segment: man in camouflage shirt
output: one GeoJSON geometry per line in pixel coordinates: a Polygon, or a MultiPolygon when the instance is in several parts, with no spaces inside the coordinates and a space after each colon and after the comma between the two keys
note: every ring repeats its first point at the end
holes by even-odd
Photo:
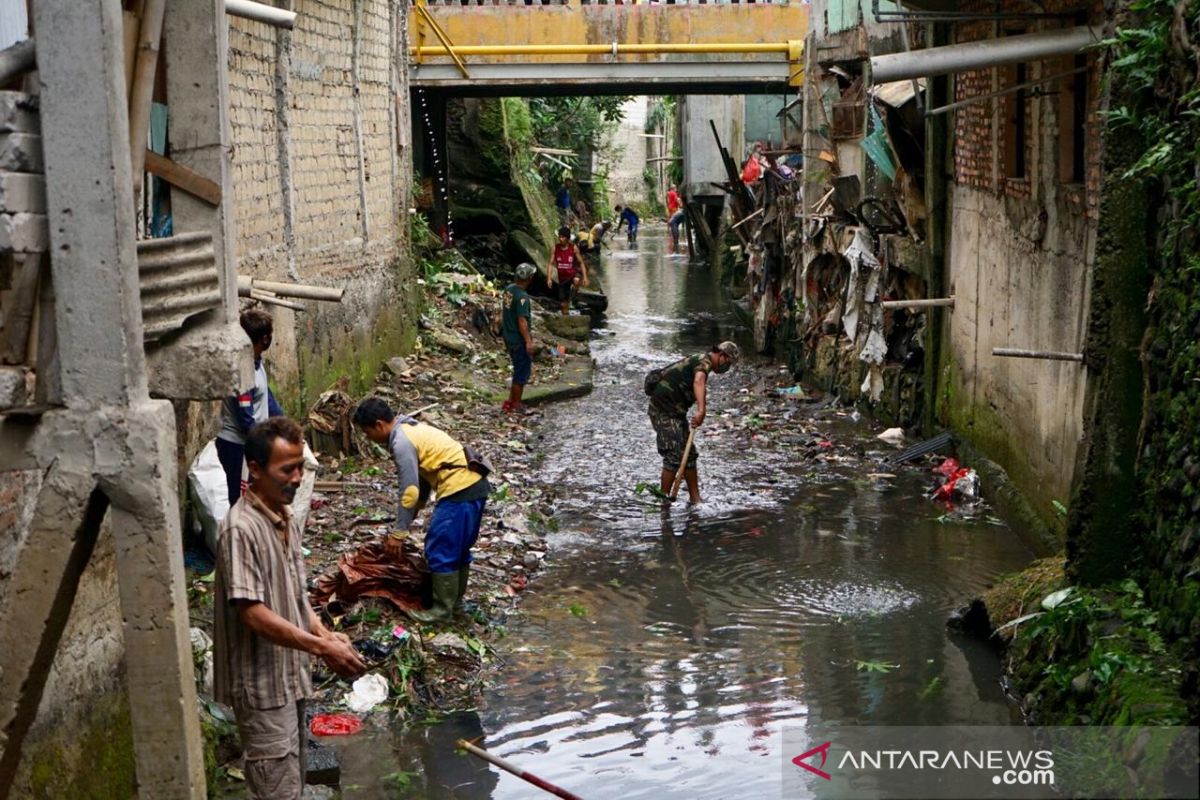
{"type": "MultiPolygon", "coordinates": [[[[697,409],[690,421],[690,427],[695,428],[702,426],[706,413],[707,383],[709,372],[720,374],[728,371],[740,359],[740,350],[734,342],[726,341],[712,347],[712,351],[687,357],[663,369],[657,383],[650,392],[649,417],[656,433],[657,450],[662,458],[661,488],[664,494],[669,494],[682,459],[689,430],[688,410],[695,402],[697,409]]],[[[690,500],[693,504],[701,502],[698,484],[696,443],[694,439],[684,474],[690,500]]]]}

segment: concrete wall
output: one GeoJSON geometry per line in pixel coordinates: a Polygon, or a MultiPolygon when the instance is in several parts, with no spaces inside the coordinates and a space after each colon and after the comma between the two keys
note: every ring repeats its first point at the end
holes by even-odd
{"type": "Polygon", "coordinates": [[[648,151],[652,141],[644,135],[648,111],[649,97],[639,96],[631,99],[622,106],[623,118],[610,141],[610,146],[620,150],[609,173],[608,184],[613,203],[642,203],[649,199],[647,186],[644,179],[644,172],[647,165],[648,151]]]}
{"type": "MultiPolygon", "coordinates": [[[[1099,71],[1093,67],[1089,85],[1086,172],[1079,183],[1062,182],[1064,119],[1061,103],[1066,87],[1046,96],[1026,100],[1025,176],[1017,175],[1006,157],[1017,95],[971,104],[956,112],[953,129],[952,182],[949,187],[947,282],[957,304],[947,318],[939,403],[942,418],[1007,469],[1043,521],[1059,526],[1052,501],[1069,502],[1084,429],[1084,403],[1089,371],[1080,363],[993,357],[993,346],[1080,353],[1084,350],[1090,303],[1090,284],[1096,232],[1096,188],[1099,177],[1098,119],[1099,71]]],[[[955,81],[955,100],[1010,85],[1014,77],[1001,68],[962,73],[955,81]]],[[[994,24],[983,23],[960,30],[960,42],[990,37],[994,24]]],[[[1030,65],[1030,78],[1063,70],[1063,64],[1030,65]]]]}
{"type": "Polygon", "coordinates": [[[404,256],[411,182],[406,78],[391,44],[405,36],[406,17],[402,8],[384,0],[296,0],[297,27],[288,35],[251,20],[231,18],[229,68],[238,272],[261,278],[346,286],[347,295],[341,306],[309,302],[305,314],[276,308],[276,342],[268,356],[275,390],[289,412],[299,415],[343,368],[357,375],[373,374],[378,364],[359,364],[356,359],[403,341],[413,319],[411,265],[404,256]]]}
{"type": "Polygon", "coordinates": [[[744,139],[744,98],[740,95],[689,95],[680,99],[682,110],[680,117],[684,171],[684,183],[689,196],[724,194],[711,186],[711,182],[725,183],[728,179],[725,167],[714,139],[710,122],[714,123],[722,144],[740,165],[745,154],[738,151],[744,139]]]}

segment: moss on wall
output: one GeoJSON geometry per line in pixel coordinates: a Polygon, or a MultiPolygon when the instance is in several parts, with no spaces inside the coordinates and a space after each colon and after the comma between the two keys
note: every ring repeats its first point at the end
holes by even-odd
{"type": "Polygon", "coordinates": [[[371,320],[351,325],[323,325],[306,332],[299,342],[300,381],[298,386],[285,388],[279,400],[290,413],[300,418],[321,393],[337,382],[344,380],[351,395],[360,396],[371,390],[382,364],[390,357],[411,352],[416,340],[419,294],[415,280],[397,281],[392,300],[380,306],[371,320]]]}
{"type": "Polygon", "coordinates": [[[127,699],[123,690],[99,698],[86,716],[70,725],[55,726],[47,737],[25,743],[22,762],[13,791],[13,797],[84,800],[119,800],[136,797],[135,762],[130,715],[127,699]]]}

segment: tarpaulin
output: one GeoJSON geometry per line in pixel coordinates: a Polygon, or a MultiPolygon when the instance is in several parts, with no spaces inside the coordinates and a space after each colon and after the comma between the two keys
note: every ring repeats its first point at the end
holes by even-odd
{"type": "Polygon", "coordinates": [[[896,176],[896,165],[892,160],[890,143],[882,120],[873,102],[869,107],[872,131],[869,135],[863,138],[860,145],[871,160],[889,180],[894,180],[896,176]]]}

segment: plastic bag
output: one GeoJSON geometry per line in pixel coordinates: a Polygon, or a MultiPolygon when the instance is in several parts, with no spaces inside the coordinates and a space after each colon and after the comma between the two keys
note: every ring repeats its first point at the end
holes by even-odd
{"type": "Polygon", "coordinates": [[[346,695],[345,701],[348,708],[357,713],[366,713],[370,711],[387,698],[389,690],[387,679],[378,674],[368,674],[356,680],[352,685],[352,691],[346,695]]]}
{"type": "Polygon", "coordinates": [[[211,552],[216,553],[217,534],[219,526],[229,511],[228,489],[224,470],[218,458],[215,439],[206,445],[192,463],[188,471],[188,484],[205,541],[211,552]]]}
{"type": "Polygon", "coordinates": [[[320,714],[315,716],[310,724],[310,732],[316,736],[352,735],[361,731],[363,724],[361,719],[353,714],[341,713],[334,714],[320,714]]]}

